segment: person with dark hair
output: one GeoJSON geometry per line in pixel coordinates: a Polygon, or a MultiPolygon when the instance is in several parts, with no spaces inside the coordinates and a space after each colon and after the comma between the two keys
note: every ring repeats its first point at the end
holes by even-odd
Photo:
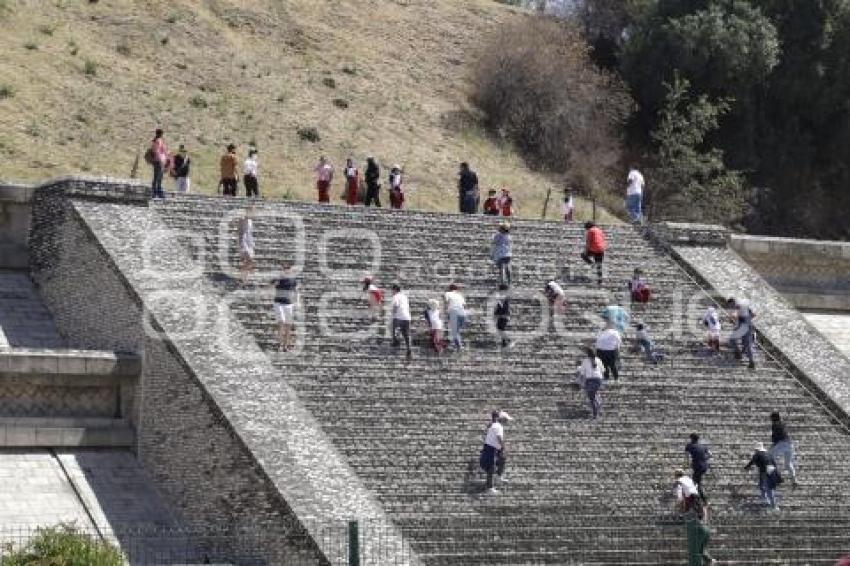
{"type": "Polygon", "coordinates": [[[566,311],[566,295],[563,288],[555,279],[551,279],[546,284],[544,288],[544,293],[548,300],[553,312],[553,316],[555,313],[562,314],[566,311]]]}
{"type": "Polygon", "coordinates": [[[511,285],[511,268],[510,264],[512,256],[512,248],[511,225],[507,222],[503,222],[499,225],[497,233],[493,237],[491,247],[491,259],[494,263],[499,271],[499,283],[509,286],[511,285]]]}
{"type": "Polygon", "coordinates": [[[651,290],[644,276],[643,269],[635,267],[632,278],[626,283],[630,293],[632,303],[647,304],[650,300],[651,294],[651,290]]]}
{"type": "Polygon", "coordinates": [[[619,350],[622,343],[622,339],[619,331],[609,323],[598,335],[596,341],[596,353],[603,364],[604,370],[603,375],[605,380],[609,379],[609,376],[618,381],[619,373],[618,363],[619,357],[619,350]]]}
{"type": "Polygon", "coordinates": [[[690,442],[685,446],[685,452],[690,456],[690,465],[692,472],[692,478],[697,487],[698,493],[703,503],[707,503],[707,498],[705,494],[703,482],[704,477],[709,469],[709,460],[711,456],[709,448],[705,445],[700,443],[700,436],[696,433],[692,433],[689,437],[690,442]]]}
{"type": "Polygon", "coordinates": [[[499,334],[501,346],[503,348],[509,348],[513,346],[512,342],[508,339],[508,328],[511,314],[510,307],[510,301],[509,288],[507,284],[502,283],[499,287],[499,292],[494,310],[494,314],[497,330],[499,334]]]}
{"type": "Polygon", "coordinates": [[[574,204],[573,197],[570,190],[566,190],[564,193],[564,197],[562,207],[562,214],[564,223],[569,224],[573,222],[574,208],[574,204]]]}
{"type": "Polygon", "coordinates": [[[598,358],[594,349],[590,347],[584,347],[583,349],[585,356],[581,362],[577,370],[577,379],[580,387],[585,393],[591,408],[591,418],[596,419],[601,415],[601,402],[600,393],[603,383],[603,362],[598,358]]]}
{"type": "Polygon", "coordinates": [[[733,311],[733,319],[737,322],[729,340],[729,346],[734,352],[736,359],[740,360],[745,354],[749,362],[748,369],[755,369],[754,354],[753,350],[754,346],[755,334],[754,319],[756,315],[748,301],[731,297],[727,301],[726,306],[733,311]],[[737,340],[740,339],[741,345],[739,349],[737,340]]]}
{"type": "Polygon", "coordinates": [[[644,323],[639,321],[635,325],[636,330],[635,343],[635,351],[639,353],[642,348],[646,356],[647,360],[657,366],[664,358],[663,354],[656,350],[649,334],[647,327],[644,323]]]}
{"type": "Polygon", "coordinates": [[[498,200],[495,189],[490,189],[488,192],[488,196],[485,200],[483,204],[483,214],[490,216],[498,216],[500,213],[500,209],[498,200]]]}
{"type": "Polygon", "coordinates": [[[603,270],[602,266],[606,249],[606,241],[604,233],[594,222],[588,221],[584,226],[586,233],[585,251],[581,254],[581,258],[588,264],[596,264],[598,281],[598,285],[602,286],[603,270]]]}
{"type": "Polygon", "coordinates": [[[389,195],[391,208],[396,209],[402,209],[405,200],[402,185],[402,173],[400,165],[394,164],[391,169],[389,176],[389,195]]]}
{"type": "Polygon", "coordinates": [[[677,470],[674,475],[676,479],[675,495],[677,502],[678,512],[682,514],[687,523],[689,531],[689,541],[693,541],[697,553],[703,566],[713,566],[718,562],[708,553],[707,548],[710,541],[710,531],[707,524],[708,520],[707,510],[698,494],[697,485],[683,470],[677,470]]]}
{"type": "Polygon", "coordinates": [[[237,178],[237,168],[236,145],[231,143],[227,145],[226,151],[220,160],[220,185],[222,188],[222,194],[228,196],[236,196],[238,183],[237,178]]]}
{"type": "Polygon", "coordinates": [[[257,150],[252,147],[249,151],[248,156],[243,165],[243,180],[245,188],[246,197],[259,197],[258,172],[258,163],[257,150]]]}
{"type": "Polygon", "coordinates": [[[164,194],[162,184],[164,173],[167,168],[169,160],[168,152],[164,140],[164,131],[159,127],[155,132],[155,136],[151,141],[150,148],[146,151],[145,160],[151,164],[153,172],[152,175],[152,198],[164,198],[164,194]]]}
{"type": "Polygon", "coordinates": [[[380,168],[372,155],[367,158],[367,165],[365,173],[365,179],[367,190],[365,200],[365,206],[370,206],[373,201],[376,207],[381,207],[379,192],[380,188],[379,180],[380,178],[380,168]]]}
{"type": "Polygon", "coordinates": [[[794,447],[791,438],[779,413],[775,411],[770,414],[771,426],[771,437],[772,445],[770,451],[770,455],[775,459],[782,455],[784,467],[788,473],[793,487],[797,488],[796,469],[794,447]]]}
{"type": "Polygon", "coordinates": [[[278,324],[279,349],[286,351],[292,347],[292,331],[295,320],[295,309],[299,301],[298,296],[298,281],[292,268],[288,265],[283,264],[280,276],[272,281],[275,292],[274,300],[275,312],[278,324]]]}
{"type": "Polygon", "coordinates": [[[330,203],[330,188],[334,175],[334,170],[332,165],[327,160],[325,156],[321,156],[318,163],[314,169],[317,184],[318,200],[321,203],[330,203]]]}
{"type": "Polygon", "coordinates": [[[755,451],[750,460],[747,464],[744,469],[747,470],[754,466],[758,469],[758,486],[761,494],[767,504],[772,508],[778,510],[775,495],[775,489],[782,481],[782,479],[774,459],[766,450],[763,443],[757,442],[755,445],[755,451]]]}
{"type": "Polygon", "coordinates": [[[345,200],[348,205],[356,205],[358,201],[359,181],[359,171],[355,166],[352,158],[348,158],[346,161],[346,165],[344,170],[345,184],[346,182],[345,200]]]}
{"type": "Polygon", "coordinates": [[[632,222],[639,222],[642,217],[642,195],[645,182],[642,174],[638,171],[636,167],[632,166],[628,172],[627,183],[626,209],[632,222]]]}
{"type": "Polygon", "coordinates": [[[392,290],[393,294],[392,301],[392,346],[397,348],[400,344],[397,334],[400,332],[405,344],[407,359],[411,358],[410,330],[411,320],[411,315],[408,297],[401,290],[399,284],[392,284],[392,290]]]}
{"type": "Polygon", "coordinates": [[[720,319],[715,307],[709,306],[706,311],[701,320],[702,325],[705,327],[707,334],[706,336],[708,348],[715,354],[720,354],[720,335],[722,327],[720,319]]]}
{"type": "Polygon", "coordinates": [[[425,313],[425,318],[428,325],[430,338],[432,347],[435,353],[439,354],[445,349],[445,342],[442,337],[443,329],[443,323],[440,312],[440,302],[436,299],[429,299],[425,313]]]}
{"type": "Polygon", "coordinates": [[[460,165],[458,185],[459,193],[459,208],[461,213],[468,214],[475,214],[477,211],[477,206],[479,197],[478,192],[478,178],[475,172],[471,170],[470,165],[466,162],[462,162],[460,165]]]}
{"type": "Polygon", "coordinates": [[[505,411],[492,411],[491,416],[491,421],[484,434],[484,442],[479,461],[481,467],[486,473],[485,493],[489,495],[499,494],[494,485],[494,474],[499,477],[501,481],[505,481],[503,477],[506,461],[506,447],[504,435],[504,424],[514,419],[505,411]]]}
{"type": "Polygon", "coordinates": [[[190,192],[190,171],[191,161],[185,146],[181,144],[178,149],[178,153],[174,156],[172,166],[172,175],[175,181],[175,192],[182,194],[190,192]]]}
{"type": "Polygon", "coordinates": [[[448,290],[444,296],[445,303],[448,315],[449,323],[450,338],[453,348],[457,351],[463,350],[462,330],[466,321],[466,304],[459,285],[454,283],[449,285],[448,290]]]}

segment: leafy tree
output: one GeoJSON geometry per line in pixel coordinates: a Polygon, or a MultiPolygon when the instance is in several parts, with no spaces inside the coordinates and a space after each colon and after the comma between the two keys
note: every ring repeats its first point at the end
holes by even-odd
{"type": "Polygon", "coordinates": [[[735,224],[740,221],[744,206],[744,185],[740,173],[726,169],[721,149],[707,147],[707,135],[717,128],[721,116],[728,111],[729,105],[726,101],[712,102],[703,94],[692,100],[689,94],[690,83],[685,79],[675,76],[672,83],[664,84],[667,91],[658,126],[652,133],[652,138],[657,147],[656,162],[649,175],[653,188],[649,198],[648,214],[654,220],[669,219],[728,224],[735,224]]]}

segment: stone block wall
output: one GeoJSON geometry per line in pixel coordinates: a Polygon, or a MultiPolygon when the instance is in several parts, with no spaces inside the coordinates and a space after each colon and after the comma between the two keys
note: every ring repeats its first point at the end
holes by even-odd
{"type": "Polygon", "coordinates": [[[29,260],[27,242],[30,224],[30,201],[32,190],[30,186],[20,184],[0,182],[0,269],[27,269],[29,260]]]}
{"type": "Polygon", "coordinates": [[[730,239],[730,247],[751,265],[773,286],[798,308],[826,310],[841,310],[850,311],[850,243],[755,236],[733,235],[730,239]]]}

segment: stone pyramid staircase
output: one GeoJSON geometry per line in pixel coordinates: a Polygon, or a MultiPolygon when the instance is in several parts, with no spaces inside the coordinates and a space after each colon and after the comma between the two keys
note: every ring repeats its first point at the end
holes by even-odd
{"type": "Polygon", "coordinates": [[[597,288],[592,271],[578,260],[583,238],[581,227],[529,221],[514,221],[514,349],[502,352],[490,324],[488,299],[497,283],[488,255],[495,219],[285,203],[256,203],[257,272],[246,287],[237,282],[236,220],[251,201],[187,196],[150,204],[204,263],[205,273],[311,411],[427,564],[682,564],[686,561],[684,529],[671,515],[672,470],[685,464],[684,446],[689,432],[698,431],[715,454],[706,487],[712,500],[715,556],[724,564],[831,564],[850,549],[850,495],[845,451],[849,433],[806,387],[766,355],[759,355],[757,371],[704,354],[695,321],[710,300],[672,260],[628,226],[607,226],[609,243],[604,286],[597,288]],[[625,353],[621,381],[605,383],[602,420],[590,421],[578,391],[569,386],[580,344],[593,338],[602,306],[623,300],[624,282],[637,265],[643,268],[654,290],[654,302],[633,317],[646,321],[666,359],[655,367],[636,354],[625,353]],[[754,441],[769,441],[768,413],[781,410],[798,446],[799,488],[781,487],[779,512],[769,512],[762,508],[753,477],[743,471],[754,441]],[[450,281],[463,283],[472,312],[465,334],[468,347],[463,353],[437,356],[429,352],[420,313],[427,298],[438,297],[450,281]],[[410,292],[414,321],[414,355],[410,362],[390,346],[384,323],[372,323],[358,281],[371,272],[385,288],[395,281],[410,292]],[[303,307],[298,327],[298,349],[278,354],[268,285],[281,262],[300,262],[303,307]],[[490,410],[504,407],[517,419],[507,427],[509,479],[498,496],[481,496],[481,477],[467,469],[476,459],[490,410]],[[538,294],[546,279],[559,275],[570,292],[568,311],[551,319],[538,294]]]}

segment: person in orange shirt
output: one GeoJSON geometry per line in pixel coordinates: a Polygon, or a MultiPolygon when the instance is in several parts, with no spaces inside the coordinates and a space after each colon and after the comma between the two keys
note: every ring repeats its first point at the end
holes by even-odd
{"type": "Polygon", "coordinates": [[[602,286],[602,266],[606,249],[606,242],[604,232],[592,222],[589,221],[585,223],[586,239],[585,251],[581,254],[581,258],[588,264],[596,264],[598,280],[598,285],[602,286]]]}
{"type": "Polygon", "coordinates": [[[220,184],[222,188],[222,194],[229,196],[236,196],[237,190],[237,170],[238,162],[236,154],[236,145],[231,143],[227,146],[227,150],[220,160],[220,173],[221,177],[220,184]]]}

